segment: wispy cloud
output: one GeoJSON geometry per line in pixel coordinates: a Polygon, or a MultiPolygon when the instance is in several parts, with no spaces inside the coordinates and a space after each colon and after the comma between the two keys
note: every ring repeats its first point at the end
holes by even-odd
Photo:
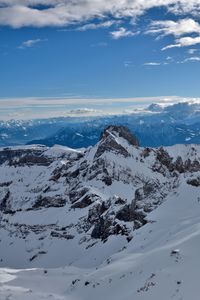
{"type": "Polygon", "coordinates": [[[31,48],[34,47],[38,44],[42,42],[47,41],[47,39],[29,39],[31,40],[27,40],[22,43],[18,48],[21,49],[31,48]]]}
{"type": "Polygon", "coordinates": [[[192,57],[187,58],[180,62],[178,63],[182,63],[182,64],[190,62],[200,62],[200,57],[196,56],[192,57]]]}
{"type": "Polygon", "coordinates": [[[136,35],[139,34],[139,31],[135,32],[127,29],[123,27],[120,27],[118,30],[110,32],[111,37],[116,40],[119,39],[127,37],[131,37],[136,35]]]}
{"type": "Polygon", "coordinates": [[[77,30],[81,31],[92,30],[103,28],[108,28],[114,25],[117,25],[121,23],[121,21],[119,20],[108,20],[108,21],[97,23],[92,23],[86,24],[77,28],[77,30]]]}
{"type": "Polygon", "coordinates": [[[167,49],[186,47],[195,45],[200,44],[200,24],[196,21],[191,18],[185,18],[187,19],[182,19],[175,21],[169,20],[155,21],[151,22],[150,26],[146,32],[146,34],[151,34],[158,35],[159,38],[164,37],[168,35],[172,35],[175,39],[175,43],[167,45],[161,49],[163,50],[161,51],[169,50],[167,49]]]}
{"type": "Polygon", "coordinates": [[[183,19],[176,21],[169,20],[159,21],[155,21],[151,22],[149,29],[146,32],[146,33],[151,34],[161,34],[162,36],[171,35],[176,36],[174,37],[179,37],[186,34],[195,33],[200,34],[200,24],[194,20],[190,18],[189,19],[187,18],[188,19],[183,19]]]}
{"type": "Polygon", "coordinates": [[[198,50],[199,49],[189,49],[188,52],[188,54],[192,55],[196,53],[198,50]]]}
{"type": "Polygon", "coordinates": [[[148,62],[144,63],[144,66],[159,66],[163,63],[159,62],[148,62]]]}
{"type": "Polygon", "coordinates": [[[133,62],[131,61],[124,61],[124,67],[128,68],[129,67],[133,66],[133,62]]]}
{"type": "Polygon", "coordinates": [[[192,46],[199,44],[200,44],[200,36],[196,36],[198,37],[183,37],[175,40],[175,44],[171,44],[166,46],[162,48],[162,52],[163,51],[174,48],[178,48],[192,46]]]}

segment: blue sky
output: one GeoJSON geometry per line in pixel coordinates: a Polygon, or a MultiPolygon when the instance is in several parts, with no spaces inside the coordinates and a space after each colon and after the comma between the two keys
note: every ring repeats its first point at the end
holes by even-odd
{"type": "Polygon", "coordinates": [[[123,98],[163,96],[199,97],[200,59],[200,25],[199,15],[200,1],[177,1],[173,0],[147,1],[137,0],[133,1],[103,0],[68,0],[18,0],[14,1],[6,0],[0,0],[0,98],[37,97],[96,98],[123,98]],[[159,7],[158,2],[164,6],[159,7]]]}

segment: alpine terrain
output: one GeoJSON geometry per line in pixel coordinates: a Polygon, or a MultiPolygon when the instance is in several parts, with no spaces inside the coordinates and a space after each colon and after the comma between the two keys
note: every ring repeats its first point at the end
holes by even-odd
{"type": "Polygon", "coordinates": [[[98,143],[94,146],[74,150],[63,146],[50,147],[39,145],[15,146],[0,149],[0,300],[39,300],[43,299],[62,300],[148,300],[199,300],[200,250],[200,145],[177,145],[168,147],[152,148],[140,147],[138,139],[126,127],[109,125],[103,132],[98,143]]]}

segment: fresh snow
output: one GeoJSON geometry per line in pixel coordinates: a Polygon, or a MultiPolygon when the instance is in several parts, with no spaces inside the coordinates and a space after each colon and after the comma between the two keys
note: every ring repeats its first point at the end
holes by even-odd
{"type": "MultiPolygon", "coordinates": [[[[0,166],[0,197],[4,198],[9,189],[11,209],[16,213],[0,213],[1,226],[0,231],[0,300],[40,300],[44,299],[61,300],[100,300],[104,299],[115,300],[199,300],[199,294],[200,262],[199,258],[200,240],[200,188],[187,184],[188,179],[200,177],[200,171],[183,173],[173,177],[167,168],[162,167],[161,172],[153,170],[154,166],[158,164],[157,157],[158,149],[150,149],[147,157],[143,156],[144,148],[130,146],[126,140],[112,133],[112,138],[129,153],[127,157],[113,151],[106,151],[102,154],[101,158],[113,180],[111,185],[106,185],[102,180],[102,172],[90,178],[96,164],[100,168],[95,158],[100,142],[96,146],[85,149],[74,150],[69,148],[57,146],[50,148],[39,146],[14,147],[13,150],[41,150],[43,156],[53,160],[47,166],[37,165],[10,165],[7,161],[0,166]],[[126,222],[126,226],[133,238],[129,243],[124,235],[111,235],[106,242],[91,238],[91,228],[87,231],[81,230],[89,210],[99,203],[111,201],[109,209],[111,216],[117,212],[118,208],[115,201],[119,198],[125,199],[127,204],[131,204],[136,190],[143,187],[145,183],[157,184],[158,188],[153,195],[148,196],[141,201],[141,209],[147,204],[151,204],[155,209],[147,215],[148,224],[136,230],[132,230],[133,226],[132,222],[126,222]],[[69,176],[86,162],[88,170],[86,175],[78,178],[74,177],[70,183],[75,187],[76,192],[83,188],[87,189],[86,195],[94,195],[98,198],[88,207],[72,209],[69,197],[69,176]],[[43,207],[37,210],[31,209],[40,195],[54,199],[61,196],[67,201],[63,207],[43,207]],[[61,229],[66,227],[73,239],[56,238],[51,236],[52,231],[60,233],[61,229]],[[51,179],[55,171],[59,171],[61,177],[56,180],[51,179]],[[9,182],[9,186],[4,185],[9,182]]],[[[194,145],[177,145],[163,148],[175,162],[181,156],[183,163],[189,159],[193,162],[200,161],[200,146],[194,145]]],[[[125,224],[122,220],[118,224],[125,224]]]]}
{"type": "MultiPolygon", "coordinates": [[[[133,240],[128,244],[127,248],[111,256],[101,264],[92,268],[68,266],[56,269],[47,269],[41,268],[37,269],[17,270],[4,268],[0,269],[0,278],[1,282],[0,291],[0,299],[30,300],[35,299],[51,299],[88,300],[93,299],[128,300],[133,299],[154,300],[185,299],[198,300],[199,292],[199,274],[200,266],[199,254],[200,244],[200,204],[198,201],[199,190],[193,187],[186,187],[184,180],[180,187],[178,195],[171,197],[156,210],[152,212],[149,216],[152,222],[138,230],[134,235],[133,240]],[[172,254],[172,250],[178,253],[172,254]]],[[[97,255],[101,255],[101,251],[97,255]]]]}

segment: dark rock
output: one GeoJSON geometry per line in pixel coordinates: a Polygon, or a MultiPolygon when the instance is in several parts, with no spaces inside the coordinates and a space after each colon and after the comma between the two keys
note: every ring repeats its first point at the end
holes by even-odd
{"type": "Polygon", "coordinates": [[[100,140],[102,141],[107,139],[107,137],[110,137],[110,133],[116,135],[117,132],[118,136],[123,138],[128,141],[129,144],[133,146],[139,146],[139,142],[137,138],[133,135],[127,127],[123,126],[117,126],[111,125],[106,128],[105,129],[101,135],[100,140]]]}
{"type": "Polygon", "coordinates": [[[168,169],[171,173],[175,171],[179,173],[192,172],[196,172],[200,171],[200,162],[197,160],[191,161],[191,159],[187,159],[184,163],[180,156],[178,157],[177,158],[175,162],[173,162],[173,158],[169,156],[168,152],[161,147],[161,149],[160,147],[156,153],[157,155],[157,161],[155,165],[153,166],[153,170],[162,173],[164,176],[165,172],[164,167],[168,169]],[[158,163],[159,161],[159,165],[158,163]]]}
{"type": "Polygon", "coordinates": [[[61,233],[56,231],[51,231],[51,236],[57,238],[70,240],[74,238],[74,236],[66,233],[66,232],[61,233]]]}
{"type": "Polygon", "coordinates": [[[159,165],[157,164],[153,166],[153,170],[159,172],[163,173],[163,167],[166,167],[171,173],[174,169],[174,165],[172,163],[173,158],[169,156],[168,152],[162,147],[161,148],[160,147],[156,153],[157,158],[156,156],[156,158],[159,163],[160,163],[159,165]]]}
{"type": "Polygon", "coordinates": [[[104,200],[101,204],[99,203],[95,205],[89,210],[88,215],[87,221],[92,224],[98,223],[100,219],[102,214],[107,210],[108,210],[110,203],[108,202],[105,203],[104,200]]]}
{"type": "Polygon", "coordinates": [[[126,205],[116,213],[116,217],[117,219],[125,222],[129,222],[134,221],[134,208],[133,210],[131,205],[126,205]]]}
{"type": "Polygon", "coordinates": [[[147,148],[144,149],[142,153],[142,156],[145,158],[149,156],[151,152],[151,149],[147,147],[147,148]]]}
{"type": "Polygon", "coordinates": [[[111,235],[110,230],[111,225],[112,227],[112,221],[108,219],[104,219],[103,217],[100,217],[99,222],[96,224],[95,225],[93,230],[92,231],[91,236],[92,238],[105,240],[111,235]]]}
{"type": "Polygon", "coordinates": [[[137,190],[136,188],[135,195],[135,201],[139,201],[143,200],[144,196],[144,189],[142,188],[138,188],[137,190]]]}
{"type": "Polygon", "coordinates": [[[118,197],[116,201],[115,200],[115,204],[120,205],[124,205],[125,204],[127,200],[121,199],[123,198],[118,197]]]}
{"type": "Polygon", "coordinates": [[[49,197],[44,197],[41,195],[40,195],[33,206],[32,205],[32,209],[41,209],[45,207],[45,208],[52,207],[61,207],[65,206],[66,202],[66,199],[60,198],[61,197],[56,198],[55,196],[55,198],[49,197]]]}
{"type": "Polygon", "coordinates": [[[137,229],[138,229],[143,226],[147,224],[149,222],[145,219],[146,217],[146,213],[142,211],[135,211],[134,216],[134,228],[137,229]]]}
{"type": "Polygon", "coordinates": [[[84,187],[80,189],[74,188],[74,189],[70,191],[69,196],[71,204],[72,203],[74,203],[84,196],[85,194],[89,192],[89,189],[84,187]]]}
{"type": "Polygon", "coordinates": [[[9,186],[14,182],[10,181],[8,182],[6,182],[0,183],[0,187],[8,187],[9,186]]]}
{"type": "Polygon", "coordinates": [[[6,162],[7,161],[10,166],[23,166],[25,165],[30,166],[35,165],[48,166],[52,163],[53,159],[45,156],[43,154],[47,148],[40,146],[42,147],[36,149],[32,148],[28,149],[19,149],[5,148],[1,151],[0,152],[0,164],[2,164],[6,162]]]}
{"type": "Polygon", "coordinates": [[[109,151],[114,152],[118,154],[120,154],[126,157],[130,155],[129,154],[127,150],[121,145],[117,142],[117,138],[120,137],[126,140],[130,145],[135,146],[139,146],[139,143],[137,139],[134,135],[132,135],[128,128],[123,126],[113,126],[111,125],[106,128],[103,132],[100,138],[100,143],[96,152],[95,157],[96,158],[100,157],[104,152],[109,151]]]}
{"type": "Polygon", "coordinates": [[[200,185],[200,177],[198,177],[196,178],[187,180],[187,184],[191,185],[195,187],[199,187],[200,185]]]}
{"type": "Polygon", "coordinates": [[[8,203],[10,195],[10,191],[8,190],[5,195],[1,201],[0,206],[0,211],[4,212],[5,213],[9,211],[10,211],[9,205],[9,201],[8,203]]]}
{"type": "Polygon", "coordinates": [[[36,254],[32,256],[29,260],[30,262],[37,258],[38,255],[36,254]]]}
{"type": "Polygon", "coordinates": [[[74,178],[78,177],[80,173],[80,169],[78,169],[76,170],[70,174],[72,178],[74,178]]]}
{"type": "Polygon", "coordinates": [[[112,185],[112,178],[108,176],[106,177],[105,177],[101,180],[108,186],[112,185]]]}
{"type": "Polygon", "coordinates": [[[134,222],[134,226],[135,228],[139,228],[147,223],[146,219],[145,221],[146,214],[144,211],[140,211],[136,210],[135,206],[135,202],[133,200],[132,204],[128,205],[126,205],[116,213],[116,218],[121,221],[128,222],[134,222]]]}
{"type": "Polygon", "coordinates": [[[53,175],[50,179],[50,181],[52,181],[56,182],[60,179],[61,175],[61,173],[57,173],[53,175]]]}
{"type": "Polygon", "coordinates": [[[95,199],[99,198],[98,196],[94,194],[89,194],[91,195],[87,195],[84,197],[79,201],[74,203],[71,207],[72,208],[83,208],[87,207],[92,204],[95,199]]]}
{"type": "Polygon", "coordinates": [[[108,237],[112,235],[119,235],[119,234],[128,236],[128,232],[126,226],[120,224],[116,222],[114,218],[113,219],[111,215],[108,215],[103,217],[101,216],[95,224],[91,234],[91,237],[95,239],[100,239],[105,242],[106,240],[107,242],[108,237]]]}

